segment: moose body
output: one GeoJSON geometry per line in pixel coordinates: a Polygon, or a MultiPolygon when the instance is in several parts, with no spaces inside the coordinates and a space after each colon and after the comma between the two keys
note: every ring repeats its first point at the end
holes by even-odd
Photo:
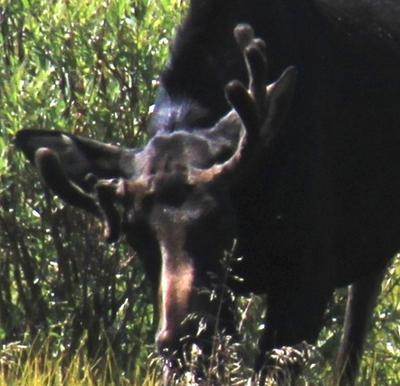
{"type": "MultiPolygon", "coordinates": [[[[106,219],[108,240],[114,241],[122,231],[140,257],[158,300],[159,327],[156,338],[159,351],[169,359],[182,350],[181,337],[195,335],[196,327],[186,316],[196,312],[206,320],[205,336],[213,330],[218,304],[198,289],[205,287],[217,291],[224,274],[221,259],[237,240],[234,254],[244,258],[233,261],[231,269],[241,280],[228,282],[233,293],[267,293],[266,330],[260,341],[260,357],[256,365],[257,371],[262,367],[265,352],[277,347],[315,341],[323,325],[324,312],[335,288],[350,285],[343,338],[337,362],[338,379],[344,384],[354,384],[368,322],[385,267],[400,246],[400,188],[396,173],[400,161],[400,6],[394,1],[271,0],[223,1],[192,0],[188,14],[177,35],[167,67],[161,76],[160,89],[149,131],[151,137],[144,149],[125,149],[62,133],[37,130],[23,130],[17,136],[16,143],[37,166],[45,183],[64,200],[106,219]]],[[[232,333],[231,303],[222,307],[220,327],[232,333]]]]}

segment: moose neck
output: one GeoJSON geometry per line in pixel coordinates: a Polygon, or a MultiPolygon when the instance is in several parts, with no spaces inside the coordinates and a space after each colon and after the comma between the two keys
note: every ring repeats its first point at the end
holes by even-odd
{"type": "MultiPolygon", "coordinates": [[[[239,238],[243,239],[243,255],[250,255],[259,241],[256,234],[248,234],[249,229],[266,229],[270,221],[274,227],[281,221],[281,214],[291,218],[291,224],[303,223],[305,218],[312,218],[319,215],[319,209],[312,205],[319,190],[314,188],[315,184],[323,185],[319,179],[322,174],[319,169],[323,167],[320,151],[313,151],[321,145],[318,129],[318,119],[323,112],[320,108],[324,93],[320,88],[325,72],[326,66],[320,64],[330,56],[323,53],[329,49],[322,47],[323,26],[316,24],[311,1],[299,5],[293,0],[278,1],[250,0],[251,6],[247,2],[239,1],[224,2],[220,1],[211,2],[200,12],[192,10],[178,33],[169,63],[161,78],[161,86],[150,133],[155,136],[180,130],[197,134],[202,131],[210,138],[210,128],[230,109],[224,94],[225,85],[235,78],[247,84],[247,75],[240,51],[235,42],[232,32],[237,23],[247,23],[253,26],[256,34],[267,43],[268,71],[268,81],[276,79],[288,65],[295,65],[299,71],[295,101],[286,122],[272,148],[265,152],[265,158],[257,161],[265,167],[257,167],[249,173],[243,186],[232,190],[233,198],[239,219],[239,238]],[[259,14],[250,13],[248,9],[260,9],[259,14]],[[283,25],[276,20],[288,20],[283,25]],[[303,16],[299,19],[296,15],[297,11],[303,16]],[[308,186],[310,192],[304,191],[304,186],[308,186]],[[309,36],[316,36],[312,42],[309,36]]],[[[219,136],[212,138],[212,143],[233,141],[232,148],[237,144],[238,134],[221,131],[219,136]]],[[[266,253],[260,246],[258,254],[266,253]]]]}
{"type": "MultiPolygon", "coordinates": [[[[247,74],[240,50],[236,43],[232,32],[235,26],[240,23],[247,23],[253,27],[257,35],[267,43],[268,69],[269,78],[267,82],[277,78],[288,65],[297,65],[300,60],[297,44],[288,45],[281,42],[295,41],[296,33],[292,27],[292,21],[278,24],[277,20],[281,20],[280,15],[288,10],[285,2],[274,1],[251,0],[246,2],[240,1],[222,1],[218,0],[213,2],[199,2],[193,5],[183,24],[179,30],[172,48],[171,57],[167,66],[161,77],[161,90],[159,104],[167,101],[172,105],[178,106],[189,101],[203,109],[204,115],[200,123],[203,128],[213,124],[229,110],[224,93],[224,89],[227,83],[235,79],[247,84],[247,74]],[[254,14],[250,9],[260,9],[259,14],[254,14]]],[[[179,129],[183,126],[177,122],[173,129],[179,129]]],[[[189,124],[185,129],[193,127],[189,124]]]]}

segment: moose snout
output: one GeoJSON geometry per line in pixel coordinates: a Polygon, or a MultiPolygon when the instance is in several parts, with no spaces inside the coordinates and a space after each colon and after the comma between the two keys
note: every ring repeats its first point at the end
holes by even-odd
{"type": "Polygon", "coordinates": [[[156,346],[159,353],[163,356],[167,357],[172,355],[174,350],[176,347],[176,339],[175,335],[171,329],[161,329],[156,335],[156,346]]]}

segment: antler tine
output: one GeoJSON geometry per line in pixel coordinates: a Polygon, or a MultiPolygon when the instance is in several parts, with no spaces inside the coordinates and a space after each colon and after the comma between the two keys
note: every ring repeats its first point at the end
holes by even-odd
{"type": "Polygon", "coordinates": [[[241,125],[250,135],[257,134],[259,124],[259,120],[257,108],[252,97],[244,85],[239,81],[236,80],[229,82],[225,89],[225,94],[228,101],[238,115],[241,121],[241,125]]]}
{"type": "Polygon", "coordinates": [[[109,244],[118,240],[121,230],[121,217],[119,213],[114,204],[119,186],[119,181],[111,180],[98,180],[95,186],[97,194],[98,201],[104,217],[105,222],[104,237],[109,244]]]}
{"type": "Polygon", "coordinates": [[[234,28],[234,36],[237,43],[241,49],[243,51],[244,51],[248,44],[253,40],[254,36],[254,31],[252,27],[249,24],[241,23],[234,28]]]}
{"type": "Polygon", "coordinates": [[[253,28],[247,24],[240,24],[234,28],[234,36],[242,52],[246,64],[247,72],[249,75],[249,88],[250,94],[256,102],[259,108],[264,108],[266,100],[266,95],[265,86],[267,79],[266,80],[267,59],[265,42],[261,39],[255,37],[253,28]]]}
{"type": "Polygon", "coordinates": [[[263,116],[267,106],[267,94],[266,90],[267,78],[267,59],[265,55],[265,43],[260,39],[254,39],[248,46],[246,49],[245,56],[247,60],[249,68],[249,92],[257,106],[259,114],[259,116],[263,116]]]}

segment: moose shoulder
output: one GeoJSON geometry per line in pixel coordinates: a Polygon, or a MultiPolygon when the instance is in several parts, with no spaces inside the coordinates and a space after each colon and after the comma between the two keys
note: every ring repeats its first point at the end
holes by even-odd
{"type": "Polygon", "coordinates": [[[399,247],[400,214],[400,187],[396,177],[400,156],[400,46],[400,7],[393,1],[332,2],[328,0],[300,1],[288,0],[208,1],[192,0],[188,14],[177,35],[168,65],[161,77],[160,91],[149,130],[151,136],[147,145],[140,149],[121,148],[65,133],[37,130],[23,130],[17,134],[16,144],[36,166],[44,183],[66,202],[87,210],[105,221],[107,239],[115,242],[122,231],[140,257],[158,300],[159,327],[156,338],[158,348],[173,370],[174,359],[184,355],[184,343],[193,342],[207,352],[217,313],[222,315],[218,325],[223,330],[233,333],[232,304],[225,300],[220,311],[218,297],[212,299],[198,289],[206,287],[218,291],[224,271],[220,261],[236,240],[234,253],[244,258],[233,263],[233,273],[243,281],[230,283],[232,291],[267,293],[266,329],[261,339],[256,371],[263,367],[266,352],[277,347],[315,341],[323,325],[323,315],[334,288],[350,285],[343,337],[337,360],[337,377],[343,385],[354,385],[368,323],[385,267],[399,247]],[[195,313],[206,323],[201,335],[197,334],[197,321],[186,316],[195,313]]]}

